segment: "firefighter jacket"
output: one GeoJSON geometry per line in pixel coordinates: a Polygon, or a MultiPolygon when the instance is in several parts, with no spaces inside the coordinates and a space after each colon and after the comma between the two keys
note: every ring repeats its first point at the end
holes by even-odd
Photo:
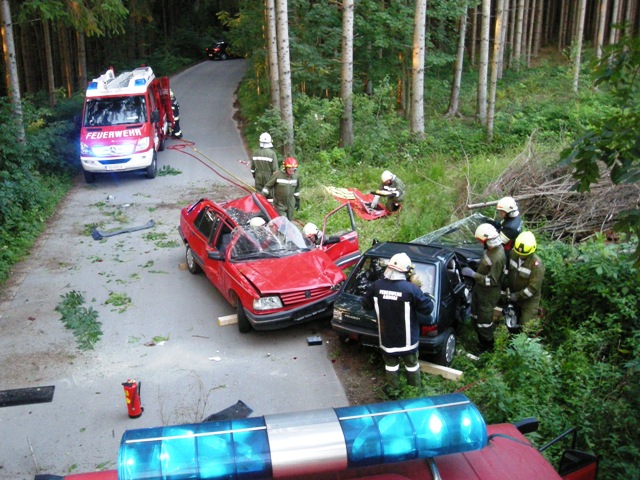
{"type": "Polygon", "coordinates": [[[541,289],[545,272],[545,268],[539,257],[535,253],[525,257],[520,257],[516,252],[512,251],[509,255],[507,285],[511,294],[515,294],[515,302],[520,303],[535,300],[538,304],[541,297],[541,289]]]}
{"type": "Polygon", "coordinates": [[[420,329],[418,314],[428,317],[430,324],[435,324],[436,320],[429,316],[434,308],[434,303],[432,298],[423,293],[421,289],[414,284],[406,280],[392,280],[381,278],[373,283],[368,289],[362,301],[363,307],[367,309],[375,309],[378,321],[378,325],[380,348],[387,354],[400,356],[417,351],[419,345],[420,329]]]}
{"type": "Polygon", "coordinates": [[[290,176],[285,172],[281,171],[277,171],[267,182],[263,187],[262,191],[266,196],[272,188],[273,192],[274,206],[280,215],[285,216],[290,220],[293,220],[296,198],[299,199],[300,179],[296,173],[290,176]]]}
{"type": "Polygon", "coordinates": [[[388,191],[394,194],[387,197],[387,199],[396,202],[402,202],[404,198],[405,190],[405,186],[403,182],[396,176],[389,184],[381,183],[379,189],[381,191],[388,191]]]}
{"type": "Polygon", "coordinates": [[[500,238],[504,246],[506,253],[510,252],[517,237],[523,230],[523,224],[522,217],[519,215],[515,217],[510,217],[508,216],[499,221],[490,219],[487,219],[487,223],[493,225],[500,234],[500,238]]]}
{"type": "Polygon", "coordinates": [[[269,148],[259,148],[254,151],[250,161],[250,169],[255,181],[255,187],[257,191],[261,191],[264,186],[278,169],[278,163],[277,156],[274,150],[269,148]]]}
{"type": "Polygon", "coordinates": [[[500,245],[494,248],[486,248],[476,271],[473,276],[477,288],[501,288],[505,277],[506,265],[506,257],[504,249],[500,245]]]}

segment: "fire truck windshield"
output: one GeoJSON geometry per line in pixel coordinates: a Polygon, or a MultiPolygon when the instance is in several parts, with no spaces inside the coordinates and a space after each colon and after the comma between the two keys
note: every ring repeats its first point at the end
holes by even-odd
{"type": "Polygon", "coordinates": [[[87,99],[86,103],[84,121],[84,127],[96,127],[144,123],[147,119],[146,101],[144,96],[139,95],[137,96],[130,96],[87,99]]]}

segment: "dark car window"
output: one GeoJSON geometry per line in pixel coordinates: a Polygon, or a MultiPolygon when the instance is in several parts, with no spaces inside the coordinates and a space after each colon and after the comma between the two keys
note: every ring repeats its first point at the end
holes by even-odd
{"type": "MultiPolygon", "coordinates": [[[[388,259],[375,257],[366,257],[359,266],[354,274],[350,276],[349,282],[345,288],[345,292],[350,294],[363,296],[370,284],[381,278],[387,265],[388,259]]],[[[435,284],[436,266],[431,264],[416,263],[415,267],[414,282],[419,285],[423,292],[435,295],[435,284]]]]}
{"type": "Polygon", "coordinates": [[[208,208],[204,208],[199,214],[194,223],[195,228],[209,241],[212,237],[212,235],[219,220],[213,211],[208,208]]]}

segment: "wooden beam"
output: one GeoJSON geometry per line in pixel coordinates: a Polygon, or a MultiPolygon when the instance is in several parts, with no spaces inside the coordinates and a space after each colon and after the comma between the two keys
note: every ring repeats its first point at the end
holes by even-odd
{"type": "Polygon", "coordinates": [[[224,326],[233,324],[237,324],[237,314],[231,314],[233,315],[221,316],[223,317],[218,317],[218,322],[219,326],[224,326]]]}
{"type": "Polygon", "coordinates": [[[457,381],[462,377],[463,373],[462,371],[424,361],[419,361],[421,371],[430,374],[435,375],[439,375],[445,378],[450,380],[457,381]]]}

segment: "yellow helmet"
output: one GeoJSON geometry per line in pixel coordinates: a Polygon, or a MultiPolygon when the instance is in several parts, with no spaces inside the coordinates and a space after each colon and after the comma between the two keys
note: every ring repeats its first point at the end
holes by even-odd
{"type": "Polygon", "coordinates": [[[535,237],[533,233],[529,231],[525,231],[518,235],[514,243],[513,249],[518,255],[523,256],[528,256],[532,254],[536,251],[537,247],[537,243],[535,237]]]}

